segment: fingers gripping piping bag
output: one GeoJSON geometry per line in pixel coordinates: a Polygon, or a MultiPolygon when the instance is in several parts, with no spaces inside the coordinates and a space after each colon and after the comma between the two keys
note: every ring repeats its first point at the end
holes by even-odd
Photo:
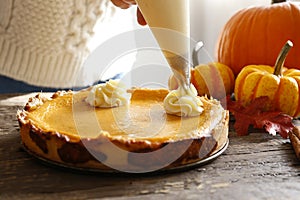
{"type": "Polygon", "coordinates": [[[136,0],[137,3],[143,15],[158,43],[176,78],[179,83],[183,88],[187,89],[190,84],[190,66],[189,62],[190,52],[190,27],[189,4],[189,0],[136,0]]]}

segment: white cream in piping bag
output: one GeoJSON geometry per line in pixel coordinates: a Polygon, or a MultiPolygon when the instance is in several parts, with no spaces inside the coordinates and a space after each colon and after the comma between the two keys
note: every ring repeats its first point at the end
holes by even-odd
{"type": "Polygon", "coordinates": [[[101,84],[95,85],[90,91],[86,99],[86,102],[90,104],[92,106],[105,108],[116,107],[124,105],[127,105],[129,102],[130,96],[131,95],[127,93],[125,85],[123,84],[118,80],[109,80],[108,82],[101,84]]]}
{"type": "Polygon", "coordinates": [[[190,56],[190,0],[136,0],[137,3],[143,15],[162,51],[180,85],[189,85],[190,73],[190,62],[189,64],[190,56]]]}
{"type": "Polygon", "coordinates": [[[167,113],[170,114],[179,116],[188,117],[199,116],[203,111],[204,110],[202,101],[201,101],[200,97],[197,96],[197,91],[193,85],[191,84],[189,88],[187,89],[180,87],[176,90],[170,91],[170,92],[166,97],[164,100],[164,107],[167,113]]]}
{"type": "Polygon", "coordinates": [[[175,54],[179,54],[178,56],[184,55],[188,53],[190,46],[189,40],[190,36],[190,15],[189,0],[136,0],[137,3],[147,23],[151,29],[158,43],[162,50],[166,50],[175,54]],[[182,36],[180,38],[179,34],[182,36]]]}

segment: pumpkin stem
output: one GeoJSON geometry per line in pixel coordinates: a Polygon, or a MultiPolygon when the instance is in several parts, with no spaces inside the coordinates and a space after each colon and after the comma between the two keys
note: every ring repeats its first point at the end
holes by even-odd
{"type": "Polygon", "coordinates": [[[286,58],[288,53],[293,46],[293,43],[289,40],[288,40],[281,50],[281,52],[280,52],[278,57],[277,58],[275,65],[274,73],[272,74],[279,76],[283,75],[282,74],[282,69],[286,58]]]}
{"type": "Polygon", "coordinates": [[[272,0],[271,4],[280,3],[286,2],[286,0],[272,0]]]}

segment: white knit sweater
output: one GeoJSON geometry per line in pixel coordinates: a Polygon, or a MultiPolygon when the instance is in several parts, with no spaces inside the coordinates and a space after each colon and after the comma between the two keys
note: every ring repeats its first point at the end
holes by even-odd
{"type": "Polygon", "coordinates": [[[102,16],[110,4],[110,0],[0,0],[0,74],[38,86],[51,87],[73,87],[82,65],[84,59],[87,55],[87,42],[93,33],[93,28],[97,20],[102,16]]]}

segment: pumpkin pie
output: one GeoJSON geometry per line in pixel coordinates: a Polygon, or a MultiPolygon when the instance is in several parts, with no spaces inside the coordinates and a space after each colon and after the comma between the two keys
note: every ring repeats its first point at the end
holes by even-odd
{"type": "Polygon", "coordinates": [[[129,105],[110,108],[97,108],[88,104],[85,100],[90,90],[85,90],[77,92],[71,91],[61,91],[54,93],[51,98],[44,97],[42,93],[30,98],[24,108],[18,111],[17,116],[19,123],[22,142],[26,150],[38,157],[57,164],[73,168],[104,171],[145,172],[175,168],[200,161],[212,155],[224,147],[228,140],[228,126],[229,116],[228,111],[223,109],[218,101],[202,97],[204,112],[198,117],[180,117],[166,114],[163,105],[163,100],[169,92],[167,89],[154,89],[136,88],[131,90],[131,97],[129,105]]]}

